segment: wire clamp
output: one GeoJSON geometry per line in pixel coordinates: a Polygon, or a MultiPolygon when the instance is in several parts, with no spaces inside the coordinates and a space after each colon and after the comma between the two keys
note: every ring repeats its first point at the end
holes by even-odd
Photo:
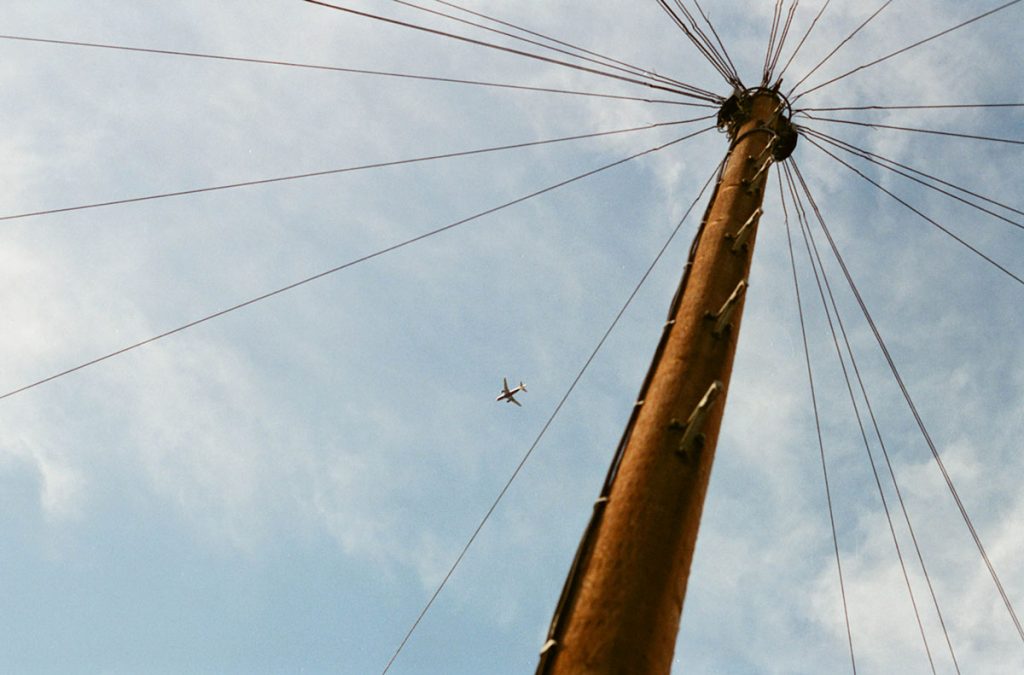
{"type": "Polygon", "coordinates": [[[542,647],[540,651],[541,656],[545,655],[548,651],[556,647],[558,643],[553,639],[549,639],[542,647]]]}
{"type": "Polygon", "coordinates": [[[748,247],[747,242],[751,235],[755,225],[759,218],[763,213],[762,207],[758,207],[755,211],[739,229],[735,234],[726,234],[725,238],[734,242],[730,250],[734,254],[738,254],[742,251],[746,251],[748,247]]]}
{"type": "Polygon", "coordinates": [[[705,318],[714,320],[715,324],[712,330],[712,335],[717,338],[722,336],[725,332],[731,329],[732,325],[730,321],[748,285],[745,280],[741,280],[732,293],[722,306],[717,313],[706,312],[705,318]]]}
{"type": "Polygon", "coordinates": [[[690,415],[685,425],[680,425],[677,420],[673,419],[670,428],[684,431],[679,443],[676,452],[682,459],[691,460],[703,448],[706,438],[702,430],[709,410],[723,390],[724,386],[721,381],[715,380],[690,415]]]}

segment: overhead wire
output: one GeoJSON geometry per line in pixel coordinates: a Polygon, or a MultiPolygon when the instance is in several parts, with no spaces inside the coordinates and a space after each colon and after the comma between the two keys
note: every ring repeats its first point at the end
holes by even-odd
{"type": "Polygon", "coordinates": [[[452,565],[394,652],[381,673],[385,675],[393,664],[424,617],[460,563],[480,532],[495,510],[565,404],[628,308],[676,236],[690,213],[710,182],[710,178],[697,197],[679,221],[637,283],[555,407],[553,411],[476,528],[452,565]]]}
{"type": "Polygon", "coordinates": [[[689,24],[681,18],[669,5],[667,0],[656,0],[663,10],[726,82],[735,87],[740,86],[738,75],[730,71],[729,66],[700,28],[696,26],[689,11],[678,0],[674,0],[677,6],[689,20],[689,24]]]}
{"type": "Polygon", "coordinates": [[[531,59],[642,86],[719,104],[722,100],[719,95],[695,87],[681,88],[633,78],[578,64],[574,64],[545,56],[440,30],[331,3],[320,0],[302,0],[306,3],[418,31],[531,59]]]}
{"type": "Polygon", "coordinates": [[[766,86],[770,77],[769,62],[774,49],[782,13],[784,0],[776,0],[774,5],[773,16],[769,36],[769,40],[765,52],[762,69],[762,86],[766,86]]]}
{"type": "Polygon", "coordinates": [[[730,56],[726,47],[708,14],[703,8],[697,0],[692,1],[707,24],[721,50],[721,54],[727,65],[730,73],[734,79],[733,86],[741,85],[738,71],[730,56]]]}
{"type": "MultiPolygon", "coordinates": [[[[960,669],[939,602],[900,488],[890,456],[876,417],[846,330],[817,246],[802,204],[799,205],[800,217],[805,243],[809,241],[822,274],[850,361],[874,431],[887,466],[889,475],[923,575],[927,585],[955,670],[959,675],[960,669]]],[[[933,672],[935,668],[906,569],[873,457],[858,412],[857,417],[884,508],[905,581],[933,672]]],[[[788,164],[785,168],[791,196],[795,202],[800,202],[800,196],[788,164]]],[[[846,386],[850,387],[848,375],[846,386]]],[[[845,365],[843,370],[846,377],[845,365]]],[[[852,389],[850,394],[853,401],[852,389]]]]}
{"type": "Polygon", "coordinates": [[[810,135],[804,135],[807,141],[881,191],[956,241],[982,259],[1018,283],[1024,286],[1024,278],[1019,276],[954,233],[950,230],[871,178],[855,167],[835,155],[819,143],[810,135]]]}
{"type": "Polygon", "coordinates": [[[600,57],[596,58],[570,45],[571,50],[498,29],[476,22],[467,20],[448,13],[435,10],[407,0],[390,0],[394,3],[447,19],[459,23],[561,54],[632,75],[657,81],[673,86],[684,87],[691,85],[654,74],[645,69],[600,57]]]}
{"type": "Polygon", "coordinates": [[[1024,629],[974,525],[931,436],[898,370],[885,342],[880,333],[839,251],[817,204],[811,195],[805,179],[794,160],[793,169],[808,199],[817,220],[824,233],[846,279],[896,381],[922,435],[937,465],[951,495],[965,523],[1022,642],[1024,642],[1024,629]]]}
{"type": "Polygon", "coordinates": [[[930,104],[908,105],[875,105],[820,107],[803,107],[795,110],[793,115],[805,112],[828,112],[839,111],[910,110],[939,109],[974,109],[997,108],[1015,108],[1024,107],[1024,103],[972,103],[968,104],[930,104]]]}
{"type": "Polygon", "coordinates": [[[588,171],[467,217],[399,242],[263,294],[207,315],[182,325],[33,382],[0,394],[0,401],[136,349],[291,290],[420,241],[544,194],[638,158],[661,150],[709,131],[715,127],[711,126],[588,171]]]}
{"type": "Polygon", "coordinates": [[[803,46],[832,0],[826,0],[814,18],[806,31],[780,72],[777,77],[777,82],[781,83],[785,73],[803,46]]]}
{"type": "Polygon", "coordinates": [[[793,92],[822,66],[829,61],[834,54],[835,54],[857,34],[893,2],[893,0],[886,0],[886,2],[882,5],[836,46],[817,64],[792,87],[790,88],[788,96],[791,98],[791,103],[796,101],[800,96],[793,97],[793,92]]]}
{"type": "Polygon", "coordinates": [[[806,117],[814,120],[877,129],[881,129],[920,133],[975,140],[1020,145],[1024,145],[1024,140],[1018,139],[986,136],[940,130],[892,125],[837,118],[818,116],[804,113],[806,117]]]}
{"type": "MultiPolygon", "coordinates": [[[[898,175],[957,201],[1020,229],[1024,230],[1024,224],[995,212],[976,203],[930,183],[907,172],[889,165],[893,164],[902,165],[843,141],[818,132],[808,130],[814,137],[835,147],[898,175]]],[[[1007,209],[1014,210],[1010,207],[978,195],[969,190],[946,182],[946,184],[964,193],[973,195],[1007,209]]],[[[911,170],[920,175],[935,181],[940,180],[922,172],[911,170]]]]}
{"type": "MultiPolygon", "coordinates": [[[[721,67],[721,72],[728,82],[737,87],[741,85],[738,74],[722,45],[722,52],[715,45],[696,19],[691,10],[685,6],[683,0],[673,0],[685,17],[694,35],[702,42],[709,53],[721,67]]],[[[717,36],[717,32],[704,12],[695,1],[698,10],[714,34],[717,36]]]]}
{"type": "Polygon", "coordinates": [[[435,2],[496,23],[551,42],[623,66],[672,82],[678,82],[669,78],[664,78],[656,73],[589,49],[584,48],[523,27],[465,7],[446,0],[432,0],[435,2]]]}
{"type": "Polygon", "coordinates": [[[817,138],[845,146],[864,154],[887,163],[964,193],[993,205],[1020,215],[1024,215],[1024,210],[1004,203],[928,173],[878,154],[871,152],[835,137],[816,130],[803,129],[817,138]]]}
{"type": "Polygon", "coordinates": [[[612,64],[616,64],[632,70],[636,73],[652,79],[681,86],[687,86],[686,83],[674,78],[660,74],[653,70],[634,65],[620,59],[553,37],[472,9],[463,6],[446,0],[433,0],[434,2],[507,27],[527,35],[531,35],[586,55],[592,56],[612,64]]]}
{"type": "MultiPolygon", "coordinates": [[[[696,38],[684,21],[668,4],[665,0],[656,0],[662,9],[691,42],[701,53],[705,58],[724,78],[728,79],[728,74],[723,68],[720,62],[713,53],[708,53],[705,46],[701,43],[696,38]]],[[[675,4],[679,6],[678,0],[674,0],[675,4]]]]}
{"type": "Polygon", "coordinates": [[[846,593],[830,484],[829,480],[819,411],[818,406],[806,327],[800,292],[791,232],[780,175],[779,184],[790,260],[806,367],[824,482],[834,552],[837,568],[841,599],[852,672],[856,675],[856,662],[846,593]]]}
{"type": "Polygon", "coordinates": [[[876,65],[896,56],[907,52],[915,48],[1001,11],[1019,3],[1022,0],[1012,0],[1000,6],[985,12],[961,23],[884,56],[862,65],[804,91],[795,97],[790,99],[792,103],[806,95],[839,81],[856,73],[876,65]]]}
{"type": "Polygon", "coordinates": [[[715,107],[708,103],[700,103],[684,101],[655,99],[641,97],[572,90],[560,88],[544,87],[492,82],[468,79],[423,75],[288,61],[224,55],[178,50],[147,48],[112,44],[42,38],[7,34],[0,36],[1,40],[101,49],[150,54],[284,67],[415,80],[548,93],[555,93],[587,97],[700,107],[715,107]]]}
{"type": "Polygon", "coordinates": [[[782,28],[781,34],[777,42],[776,48],[766,68],[766,76],[761,85],[768,86],[769,81],[774,78],[773,72],[776,68],[793,22],[796,10],[799,5],[799,0],[793,0],[782,28]]]}
{"type": "Polygon", "coordinates": [[[691,119],[646,125],[624,129],[584,134],[484,148],[373,163],[263,179],[258,179],[127,198],[5,215],[0,215],[0,222],[63,213],[191,195],[318,177],[424,162],[483,154],[502,151],[627,133],[708,120],[713,118],[717,115],[708,115],[691,119]]]}
{"type": "MultiPolygon", "coordinates": [[[[911,583],[876,463],[867,434],[836,330],[837,323],[852,367],[856,369],[856,360],[825,268],[810,228],[808,219],[788,166],[783,164],[808,257],[844,380],[850,401],[880,499],[918,629],[932,673],[936,674],[936,668],[911,583]]],[[[861,382],[862,393],[866,396],[861,382]]],[[[856,374],[859,380],[859,369],[856,374]]]]}

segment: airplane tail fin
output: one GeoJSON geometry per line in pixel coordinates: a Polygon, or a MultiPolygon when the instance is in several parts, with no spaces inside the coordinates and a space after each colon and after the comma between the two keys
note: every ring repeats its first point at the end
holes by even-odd
{"type": "Polygon", "coordinates": [[[527,390],[525,386],[521,381],[519,385],[519,386],[522,391],[526,392],[527,390]]]}

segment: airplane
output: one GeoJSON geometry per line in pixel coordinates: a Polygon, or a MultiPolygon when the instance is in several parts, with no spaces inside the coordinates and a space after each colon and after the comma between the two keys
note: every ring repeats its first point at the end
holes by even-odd
{"type": "Polygon", "coordinates": [[[507,378],[503,378],[503,387],[502,391],[496,399],[496,401],[504,401],[516,404],[516,405],[521,407],[521,404],[514,398],[514,394],[520,392],[528,392],[525,386],[521,381],[518,386],[510,390],[508,385],[507,378]]]}

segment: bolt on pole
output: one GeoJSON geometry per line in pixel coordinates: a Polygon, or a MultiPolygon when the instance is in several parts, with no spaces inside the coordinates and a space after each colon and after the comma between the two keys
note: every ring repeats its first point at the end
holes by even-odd
{"type": "Polygon", "coordinates": [[[718,121],[730,137],[730,148],[684,275],[684,286],[630,423],[613,482],[595,506],[594,518],[582,541],[541,654],[537,675],[660,674],[670,672],[686,588],[734,359],[757,227],[770,164],[790,154],[797,138],[787,116],[788,104],[776,89],[757,88],[735,93],[723,106],[718,121]]]}

